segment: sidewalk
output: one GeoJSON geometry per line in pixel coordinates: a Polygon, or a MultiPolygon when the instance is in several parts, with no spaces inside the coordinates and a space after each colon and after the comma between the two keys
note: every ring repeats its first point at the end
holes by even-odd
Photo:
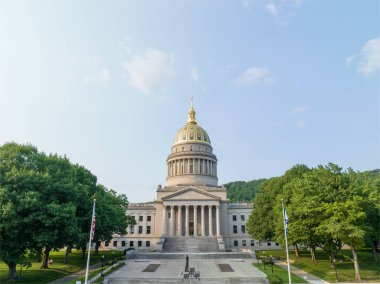
{"type": "MultiPolygon", "coordinates": [[[[79,277],[85,275],[86,269],[84,269],[75,273],[62,278],[61,278],[49,283],[50,284],[63,284],[68,282],[74,280],[79,277]]],[[[97,269],[97,268],[101,267],[101,263],[97,263],[89,267],[89,273],[93,270],[97,269]]]]}
{"type": "MultiPolygon", "coordinates": [[[[311,274],[303,270],[298,268],[291,265],[290,266],[291,273],[292,273],[303,279],[304,279],[305,275],[307,278],[307,282],[314,284],[330,284],[330,283],[311,274]]],[[[287,264],[286,262],[278,261],[274,261],[275,265],[276,265],[286,270],[287,270],[287,264]]]]}

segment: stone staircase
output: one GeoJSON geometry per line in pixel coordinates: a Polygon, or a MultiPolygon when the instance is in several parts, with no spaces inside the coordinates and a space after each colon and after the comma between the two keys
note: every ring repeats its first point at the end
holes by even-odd
{"type": "Polygon", "coordinates": [[[171,253],[182,252],[187,253],[218,252],[219,250],[217,239],[216,237],[203,237],[166,237],[164,247],[162,253],[171,253]]]}

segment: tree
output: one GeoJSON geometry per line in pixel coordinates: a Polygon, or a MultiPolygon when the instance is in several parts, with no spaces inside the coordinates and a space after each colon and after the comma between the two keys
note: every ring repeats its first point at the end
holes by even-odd
{"type": "Polygon", "coordinates": [[[8,277],[9,281],[13,281],[17,278],[16,269],[16,265],[31,246],[30,242],[35,236],[33,225],[36,221],[40,207],[39,194],[35,189],[47,187],[47,178],[45,174],[42,170],[42,164],[43,156],[38,152],[36,148],[30,145],[18,145],[14,143],[8,143],[0,147],[0,221],[0,257],[8,266],[9,270],[8,277]]]}

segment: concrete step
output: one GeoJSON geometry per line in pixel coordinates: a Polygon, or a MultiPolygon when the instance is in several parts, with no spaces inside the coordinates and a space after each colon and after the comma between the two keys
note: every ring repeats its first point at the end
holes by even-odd
{"type": "Polygon", "coordinates": [[[217,241],[217,237],[166,237],[163,252],[184,252],[188,253],[203,252],[218,252],[219,250],[217,241]]]}
{"type": "Polygon", "coordinates": [[[250,259],[254,256],[249,253],[230,252],[198,253],[157,253],[151,252],[153,253],[137,253],[129,255],[128,259],[140,260],[161,259],[185,259],[186,255],[188,255],[190,259],[250,259]]]}
{"type": "Polygon", "coordinates": [[[127,279],[123,278],[113,278],[103,283],[112,284],[116,284],[129,283],[127,284],[138,283],[197,283],[220,284],[226,284],[255,283],[268,283],[266,278],[258,277],[227,277],[223,279],[217,278],[201,278],[200,280],[194,279],[188,279],[186,280],[182,278],[156,278],[152,279],[132,278],[127,279]]]}

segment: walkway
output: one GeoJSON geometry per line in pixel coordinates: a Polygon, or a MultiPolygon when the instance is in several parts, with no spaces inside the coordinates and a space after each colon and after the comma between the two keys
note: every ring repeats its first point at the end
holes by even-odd
{"type": "MultiPolygon", "coordinates": [[[[77,278],[85,275],[86,269],[84,269],[75,273],[62,278],[61,278],[49,283],[50,284],[63,284],[76,279],[77,278]]],[[[89,273],[93,270],[97,269],[97,268],[101,267],[101,263],[97,263],[89,267],[89,273]]]]}
{"type": "MultiPolygon", "coordinates": [[[[311,274],[305,271],[294,266],[290,265],[290,267],[291,273],[292,273],[303,279],[304,279],[305,275],[307,278],[307,282],[314,284],[330,284],[330,283],[311,274]]],[[[278,261],[273,262],[278,266],[286,270],[287,270],[287,264],[286,262],[278,261]]]]}

